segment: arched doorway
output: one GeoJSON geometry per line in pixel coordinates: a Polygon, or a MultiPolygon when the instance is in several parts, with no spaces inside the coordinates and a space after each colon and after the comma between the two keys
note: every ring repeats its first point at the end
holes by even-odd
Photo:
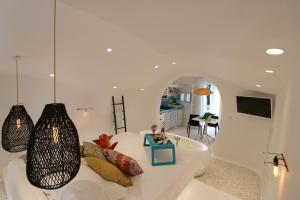
{"type": "Polygon", "coordinates": [[[177,79],[164,89],[161,97],[160,110],[160,126],[164,128],[169,132],[183,136],[189,137],[196,140],[199,140],[207,144],[211,144],[215,139],[219,131],[221,119],[221,97],[217,86],[213,83],[202,77],[197,77],[185,76],[177,79]],[[211,94],[207,95],[196,94],[194,91],[201,88],[212,92],[211,94]]]}

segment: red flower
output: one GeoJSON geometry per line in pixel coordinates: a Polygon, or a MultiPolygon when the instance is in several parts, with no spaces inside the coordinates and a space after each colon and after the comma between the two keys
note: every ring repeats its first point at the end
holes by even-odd
{"type": "Polygon", "coordinates": [[[110,146],[110,141],[113,136],[111,134],[110,136],[106,134],[102,134],[98,137],[100,138],[92,141],[101,147],[101,148],[106,149],[111,149],[113,150],[116,146],[119,143],[117,142],[116,142],[111,145],[110,146]]]}

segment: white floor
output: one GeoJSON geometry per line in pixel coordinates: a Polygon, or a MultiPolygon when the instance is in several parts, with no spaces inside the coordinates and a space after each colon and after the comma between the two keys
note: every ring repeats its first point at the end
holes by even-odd
{"type": "MultiPolygon", "coordinates": [[[[216,159],[212,159],[209,167],[207,172],[202,176],[195,179],[200,182],[201,180],[202,184],[197,184],[197,182],[191,183],[191,188],[199,187],[200,186],[205,186],[198,189],[208,195],[207,198],[202,198],[205,199],[218,200],[218,195],[225,193],[230,194],[230,195],[243,200],[259,200],[260,195],[259,178],[257,174],[250,170],[231,163],[225,162],[221,160],[216,159]],[[210,193],[214,191],[211,188],[221,192],[216,192],[216,197],[212,196],[209,198],[210,193]]],[[[215,136],[214,128],[208,128],[206,135],[202,138],[198,135],[198,128],[191,128],[190,138],[200,141],[205,144],[209,147],[210,151],[213,151],[215,136]]],[[[186,127],[182,126],[168,131],[168,132],[187,137],[186,127]]],[[[192,192],[189,188],[185,194],[186,195],[190,195],[187,193],[191,193],[191,195],[197,194],[202,196],[199,192],[195,191],[192,192]]],[[[231,197],[224,197],[224,199],[231,199],[231,197]]],[[[178,200],[183,200],[182,198],[178,200]]]]}
{"type": "Polygon", "coordinates": [[[178,200],[195,200],[199,199],[206,200],[241,200],[231,195],[216,189],[208,185],[196,180],[192,180],[180,195],[177,199],[178,200]]]}
{"type": "Polygon", "coordinates": [[[208,169],[205,174],[195,179],[208,185],[231,195],[239,198],[243,200],[260,200],[260,180],[258,174],[246,168],[230,163],[217,159],[211,159],[211,163],[208,169]]]}

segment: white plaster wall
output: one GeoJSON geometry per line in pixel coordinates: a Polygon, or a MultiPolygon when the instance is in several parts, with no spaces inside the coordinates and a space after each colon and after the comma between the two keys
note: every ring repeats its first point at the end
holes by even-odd
{"type": "MultiPolygon", "coordinates": [[[[279,168],[281,175],[277,178],[274,177],[272,173],[272,165],[265,165],[264,183],[264,187],[263,200],[296,200],[300,199],[300,193],[299,189],[300,175],[299,143],[300,139],[298,124],[299,124],[299,117],[300,107],[299,109],[300,94],[298,86],[298,75],[300,71],[296,70],[290,77],[288,81],[289,86],[284,90],[282,90],[283,92],[282,98],[280,100],[280,106],[278,110],[278,116],[275,120],[274,129],[274,133],[270,139],[268,150],[272,152],[283,153],[286,159],[289,169],[288,173],[284,167],[279,168]]],[[[273,158],[270,155],[268,159],[269,161],[273,158]]]]}
{"type": "MultiPolygon", "coordinates": [[[[216,84],[221,94],[222,100],[222,126],[216,140],[215,151],[215,156],[231,161],[249,168],[257,172],[261,175],[263,168],[263,162],[264,158],[262,152],[266,151],[269,137],[270,136],[273,120],[236,113],[236,95],[243,95],[250,96],[257,95],[266,97],[267,95],[244,90],[236,86],[217,79],[209,79],[216,84]]],[[[139,109],[131,110],[131,114],[129,122],[133,124],[139,121],[138,126],[134,126],[137,130],[149,127],[153,122],[157,122],[159,114],[160,92],[165,87],[181,76],[189,76],[191,73],[177,71],[167,76],[152,87],[147,89],[141,98],[139,99],[132,96],[132,106],[136,108],[139,106],[148,105],[143,109],[139,109]]],[[[200,76],[201,72],[192,71],[193,76],[200,76]]]]}
{"type": "MultiPolygon", "coordinates": [[[[186,126],[187,125],[189,120],[189,116],[191,112],[191,102],[181,101],[180,102],[184,107],[184,112],[183,116],[184,114],[183,121],[184,123],[182,124],[186,126]]],[[[181,90],[181,92],[188,93],[192,93],[192,90],[191,85],[185,84],[177,84],[178,86],[181,90]]]]}
{"type": "MultiPolygon", "coordinates": [[[[58,103],[61,102],[65,103],[68,113],[78,129],[80,140],[92,139],[96,137],[101,133],[106,132],[113,133],[113,119],[111,103],[111,96],[116,94],[114,90],[110,89],[95,93],[91,91],[82,90],[73,85],[69,85],[64,83],[58,83],[58,103]],[[89,111],[86,115],[83,111],[76,111],[80,107],[92,107],[94,110],[89,111]]],[[[52,78],[44,79],[38,79],[30,77],[21,77],[20,82],[22,84],[20,88],[20,100],[25,106],[32,119],[36,123],[41,114],[45,104],[52,103],[53,101],[53,89],[52,78]]],[[[0,75],[0,90],[1,94],[0,115],[0,123],[2,124],[12,105],[15,104],[15,82],[14,76],[6,75],[0,75]]],[[[8,161],[21,155],[27,152],[17,153],[11,153],[5,152],[1,147],[0,154],[0,168],[7,164],[8,161]]]]}

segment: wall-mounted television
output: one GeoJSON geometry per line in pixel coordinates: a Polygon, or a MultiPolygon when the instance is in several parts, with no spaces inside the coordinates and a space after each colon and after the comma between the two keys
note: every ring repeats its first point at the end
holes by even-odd
{"type": "Polygon", "coordinates": [[[272,103],[271,98],[266,98],[252,97],[238,96],[236,97],[237,105],[237,112],[257,116],[268,118],[272,118],[272,103]]]}

